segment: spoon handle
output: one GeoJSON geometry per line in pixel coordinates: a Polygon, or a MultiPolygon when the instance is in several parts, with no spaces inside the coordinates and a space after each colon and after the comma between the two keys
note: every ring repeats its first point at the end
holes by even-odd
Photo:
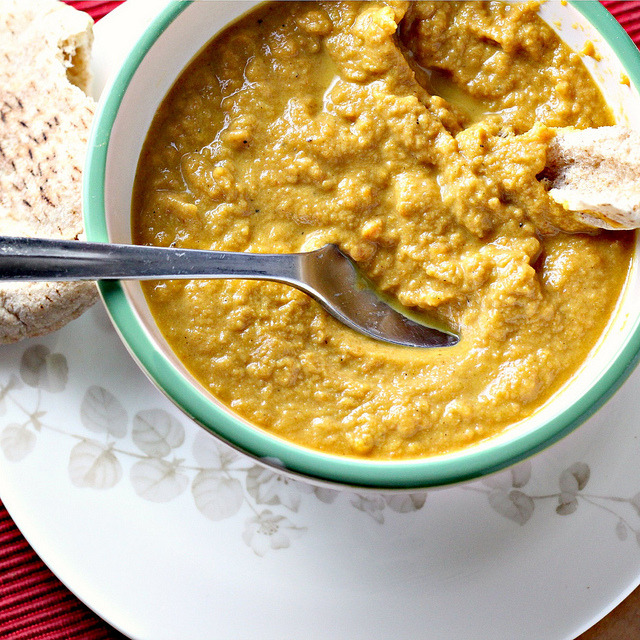
{"type": "Polygon", "coordinates": [[[314,298],[333,316],[346,325],[370,337],[396,344],[425,347],[437,347],[457,344],[458,336],[416,322],[396,311],[360,280],[355,265],[333,244],[308,253],[274,254],[243,253],[100,243],[30,238],[0,237],[0,281],[147,280],[170,279],[254,279],[281,282],[300,289],[314,298]]]}
{"type": "Polygon", "coordinates": [[[133,279],[138,280],[207,278],[234,278],[271,280],[293,284],[298,282],[299,264],[299,254],[259,254],[128,245],[93,243],[70,240],[56,240],[33,238],[0,237],[0,281],[56,281],[133,279]]]}

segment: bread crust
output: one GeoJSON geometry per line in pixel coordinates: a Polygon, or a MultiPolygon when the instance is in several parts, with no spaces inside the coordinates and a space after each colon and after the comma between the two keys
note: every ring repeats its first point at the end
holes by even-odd
{"type": "Polygon", "coordinates": [[[548,149],[546,173],[552,178],[552,184],[548,194],[583,221],[592,226],[611,229],[628,229],[640,227],[640,133],[622,126],[612,126],[581,130],[569,128],[556,130],[548,149]]]}
{"type": "MultiPolygon", "coordinates": [[[[86,94],[90,80],[89,63],[92,40],[92,21],[89,16],[55,0],[0,0],[0,235],[71,239],[81,238],[83,231],[82,206],[82,171],[95,104],[86,94]]],[[[78,316],[95,302],[98,290],[93,282],[71,283],[0,283],[0,343],[14,342],[23,338],[40,336],[58,329],[78,316]]]]}

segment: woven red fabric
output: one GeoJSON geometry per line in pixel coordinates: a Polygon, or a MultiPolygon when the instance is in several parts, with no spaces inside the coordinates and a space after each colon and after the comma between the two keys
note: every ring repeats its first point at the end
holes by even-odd
{"type": "MultiPolygon", "coordinates": [[[[0,640],[125,640],[125,636],[112,629],[75,597],[40,560],[19,531],[0,501],[0,640]]],[[[640,0],[602,0],[604,4],[628,32],[636,44],[640,47],[640,0]]],[[[77,8],[89,12],[97,21],[122,2],[114,1],[97,1],[69,0],[68,3],[77,8]]]]}
{"type": "Polygon", "coordinates": [[[126,638],[107,625],[72,594],[41,561],[21,534],[0,501],[0,639],[5,640],[60,640],[64,639],[101,640],[118,640],[126,638]]]}
{"type": "Polygon", "coordinates": [[[64,0],[70,5],[79,10],[85,11],[91,15],[95,21],[97,21],[123,2],[125,0],[117,1],[85,0],[64,0]]]}
{"type": "Polygon", "coordinates": [[[640,0],[603,0],[602,4],[612,13],[629,34],[637,46],[640,46],[640,0]]]}

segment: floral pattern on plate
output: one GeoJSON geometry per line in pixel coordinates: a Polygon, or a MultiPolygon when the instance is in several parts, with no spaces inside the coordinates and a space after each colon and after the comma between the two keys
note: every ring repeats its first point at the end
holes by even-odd
{"type": "MultiPolygon", "coordinates": [[[[69,381],[69,365],[64,353],[52,352],[45,344],[37,343],[25,348],[21,355],[19,369],[0,384],[0,411],[5,412],[10,401],[23,418],[0,424],[0,446],[6,459],[15,463],[24,459],[35,449],[38,433],[45,429],[69,438],[71,444],[68,463],[68,476],[73,485],[81,489],[106,490],[120,483],[125,475],[125,460],[129,461],[128,478],[133,491],[142,499],[158,503],[170,502],[189,492],[197,511],[213,522],[235,517],[245,505],[252,514],[246,519],[242,540],[260,557],[273,550],[286,549],[309,529],[296,518],[301,502],[309,496],[330,505],[343,494],[353,507],[382,526],[387,509],[403,515],[421,510],[427,502],[427,492],[374,494],[348,493],[298,482],[257,464],[217,441],[203,430],[198,430],[189,453],[184,451],[186,435],[182,420],[162,408],[140,408],[131,419],[123,404],[104,386],[91,385],[85,390],[79,410],[79,423],[85,432],[70,431],[48,422],[46,406],[48,395],[63,392],[69,381]],[[33,393],[27,394],[25,387],[33,388],[33,393]]],[[[498,514],[523,526],[532,518],[537,503],[556,501],[556,514],[566,517],[575,512],[581,502],[606,511],[614,518],[616,536],[624,542],[631,533],[640,546],[640,528],[613,507],[629,504],[640,519],[640,492],[629,498],[585,494],[591,471],[585,462],[577,462],[560,472],[557,492],[541,495],[525,491],[533,472],[532,462],[527,461],[507,471],[459,489],[486,494],[488,505],[498,514]]]]}

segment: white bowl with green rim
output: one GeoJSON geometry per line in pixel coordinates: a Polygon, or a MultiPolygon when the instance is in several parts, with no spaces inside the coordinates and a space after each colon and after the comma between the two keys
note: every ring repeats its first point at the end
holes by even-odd
{"type": "MultiPolygon", "coordinates": [[[[158,330],[139,283],[100,282],[100,291],[109,313],[126,346],[150,379],[184,412],[216,436],[246,454],[296,478],[329,485],[392,490],[436,487],[462,482],[493,473],[533,455],[561,439],[592,415],[621,385],[637,363],[640,352],[640,277],[636,250],[632,268],[612,322],[587,361],[556,396],[532,416],[498,436],[454,454],[404,461],[372,461],[341,457],[309,450],[272,436],[247,422],[214,398],[178,360],[158,330]]],[[[103,93],[91,133],[84,181],[84,213],[88,241],[131,243],[131,197],[138,158],[154,114],[178,75],[210,39],[229,23],[259,3],[235,0],[210,2],[164,2],[103,93]]],[[[586,62],[609,103],[617,121],[640,131],[640,53],[616,20],[596,0],[582,0],[566,3],[543,3],[540,14],[574,50],[581,50],[589,40],[594,44],[600,59],[586,58],[586,62]]]]}

